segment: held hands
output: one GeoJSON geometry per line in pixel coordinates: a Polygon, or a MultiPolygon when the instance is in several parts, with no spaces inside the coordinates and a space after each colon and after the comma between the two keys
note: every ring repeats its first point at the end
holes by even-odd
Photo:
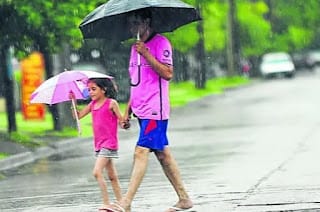
{"type": "Polygon", "coordinates": [[[120,121],[120,127],[123,129],[129,129],[131,125],[130,122],[130,120],[129,119],[124,117],[123,120],[120,121]]]}
{"type": "Polygon", "coordinates": [[[130,122],[130,118],[129,118],[125,116],[123,120],[123,122],[122,120],[120,127],[121,125],[121,128],[125,129],[129,129],[131,126],[130,122]]]}
{"type": "Polygon", "coordinates": [[[128,108],[124,114],[123,119],[120,124],[121,128],[125,129],[129,129],[131,125],[130,122],[132,112],[130,107],[129,110],[128,108]]]}
{"type": "Polygon", "coordinates": [[[121,128],[125,129],[129,129],[131,125],[129,120],[127,120],[120,123],[121,128]]]}

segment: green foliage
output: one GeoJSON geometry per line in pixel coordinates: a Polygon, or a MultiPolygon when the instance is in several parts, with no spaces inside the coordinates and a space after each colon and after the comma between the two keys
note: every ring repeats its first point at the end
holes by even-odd
{"type": "MultiPolygon", "coordinates": [[[[0,151],[0,160],[9,156],[9,154],[5,153],[1,153],[0,151]]],[[[0,175],[0,179],[3,179],[1,177],[0,175]]]]}
{"type": "Polygon", "coordinates": [[[171,33],[166,33],[166,35],[170,40],[173,46],[174,47],[181,52],[186,52],[195,46],[199,39],[199,35],[196,30],[196,24],[198,23],[193,23],[188,25],[187,25],[180,28],[171,33]]]}
{"type": "MultiPolygon", "coordinates": [[[[196,45],[199,40],[199,35],[196,28],[198,23],[194,22],[196,23],[191,23],[181,27],[170,33],[165,33],[165,34],[170,40],[174,48],[181,52],[185,53],[191,49],[196,45]]],[[[195,5],[195,0],[186,0],[188,1],[183,1],[191,5],[195,5]]]]}
{"type": "Polygon", "coordinates": [[[320,25],[318,18],[317,12],[320,7],[320,2],[316,0],[312,0],[307,3],[299,0],[293,0],[289,2],[285,0],[270,1],[271,5],[267,5],[265,1],[260,0],[256,1],[241,0],[237,1],[238,17],[240,25],[240,31],[242,52],[244,56],[253,56],[260,55],[268,51],[286,51],[290,52],[307,48],[314,43],[318,32],[316,29],[318,29],[320,25]]]}
{"type": "Polygon", "coordinates": [[[21,134],[17,132],[14,132],[10,134],[10,140],[15,141],[19,143],[30,143],[31,141],[31,137],[25,134],[21,134]]]}
{"type": "Polygon", "coordinates": [[[291,43],[291,49],[302,49],[309,45],[312,40],[314,33],[310,30],[297,26],[289,26],[288,30],[288,34],[289,44],[291,43]]]}
{"type": "Polygon", "coordinates": [[[216,51],[220,51],[224,49],[226,44],[226,23],[227,5],[216,2],[213,2],[202,8],[202,11],[204,28],[204,32],[205,50],[208,52],[216,51]]]}
{"type": "Polygon", "coordinates": [[[2,0],[0,3],[0,8],[8,7],[7,10],[13,11],[14,15],[4,23],[8,26],[11,24],[16,22],[15,31],[0,31],[0,37],[10,37],[9,45],[15,45],[18,55],[22,53],[18,51],[27,52],[34,48],[41,42],[47,47],[48,51],[53,53],[58,51],[62,46],[63,42],[67,42],[76,48],[81,46],[82,42],[82,38],[81,33],[78,27],[81,21],[89,12],[95,8],[96,2],[89,0],[84,0],[80,2],[75,0],[56,1],[48,0],[35,0],[31,1],[27,0],[11,1],[6,1],[2,0]],[[15,34],[21,35],[16,37],[15,34]]]}
{"type": "Polygon", "coordinates": [[[270,39],[271,31],[271,26],[269,22],[263,18],[264,16],[269,10],[266,4],[262,1],[257,1],[253,3],[247,2],[242,1],[241,4],[238,4],[238,20],[240,24],[240,33],[242,45],[242,52],[245,57],[262,54],[268,49],[270,48],[271,43],[270,39]]]}
{"type": "MultiPolygon", "coordinates": [[[[74,0],[35,0],[31,1],[27,0],[0,0],[0,16],[2,27],[0,30],[0,44],[7,44],[14,45],[20,57],[26,55],[22,52],[28,52],[38,45],[39,40],[45,42],[50,52],[57,52],[61,47],[63,42],[67,42],[75,48],[79,48],[83,42],[81,33],[78,27],[81,21],[86,15],[100,4],[106,2],[101,0],[99,1],[85,0],[80,1],[74,0]]],[[[320,36],[320,23],[318,20],[318,11],[320,7],[320,1],[316,0],[309,0],[306,2],[299,0],[283,0],[271,1],[271,8],[262,0],[248,1],[250,0],[237,0],[237,17],[240,24],[240,34],[241,46],[244,56],[260,55],[266,51],[277,50],[281,50],[292,51],[305,48],[311,45],[319,45],[317,40],[320,36]]],[[[174,32],[167,35],[172,42],[174,47],[181,52],[186,52],[194,48],[199,40],[199,35],[197,31],[197,24],[203,24],[205,49],[208,53],[217,52],[223,52],[226,46],[226,39],[227,1],[197,0],[183,0],[187,3],[199,8],[203,20],[198,23],[189,24],[180,28],[174,32]]]]}
{"type": "Polygon", "coordinates": [[[205,49],[207,52],[211,52],[220,51],[224,49],[226,44],[226,36],[225,32],[226,24],[227,5],[223,3],[216,2],[203,0],[203,1],[190,0],[185,2],[195,6],[198,5],[202,19],[201,21],[189,24],[178,29],[171,33],[166,34],[171,41],[174,47],[181,52],[185,53],[194,47],[198,43],[199,39],[199,34],[197,30],[197,24],[203,24],[204,32],[204,39],[205,49]]]}
{"type": "Polygon", "coordinates": [[[277,0],[272,3],[272,8],[271,24],[272,22],[274,36],[272,37],[272,41],[274,44],[273,48],[280,50],[293,51],[305,48],[311,45],[315,42],[315,39],[317,31],[316,29],[320,26],[318,15],[318,11],[320,7],[320,2],[316,0],[311,0],[306,3],[302,1],[297,0],[293,0],[289,2],[284,0],[277,0]]]}
{"type": "MultiPolygon", "coordinates": [[[[39,138],[46,137],[72,137],[77,136],[77,131],[70,126],[65,128],[59,132],[48,130],[53,128],[53,124],[48,111],[43,120],[25,120],[19,111],[16,115],[16,119],[19,126],[19,132],[12,135],[11,138],[7,137],[9,139],[17,142],[21,141],[22,142],[27,142],[30,137],[34,138],[35,137],[39,138]],[[21,137],[19,136],[24,135],[21,137]]],[[[0,113],[0,137],[3,137],[8,134],[1,134],[1,132],[5,132],[7,127],[7,119],[5,113],[0,113]]],[[[90,128],[83,128],[83,136],[89,136],[93,134],[90,128]]],[[[91,116],[86,116],[80,121],[84,121],[84,125],[88,125],[88,123],[91,123],[91,116]]],[[[66,113],[70,113],[70,111],[66,111],[66,113]]]]}
{"type": "Polygon", "coordinates": [[[211,79],[207,81],[205,89],[196,89],[193,82],[190,81],[178,83],[170,83],[170,101],[172,107],[179,107],[203,97],[214,94],[219,94],[223,93],[225,89],[239,86],[250,83],[250,81],[248,78],[236,76],[237,77],[223,77],[211,79]]]}

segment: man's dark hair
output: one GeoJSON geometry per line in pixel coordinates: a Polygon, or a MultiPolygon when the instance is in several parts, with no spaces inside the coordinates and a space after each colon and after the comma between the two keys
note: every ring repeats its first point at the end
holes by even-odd
{"type": "Polygon", "coordinates": [[[145,8],[141,9],[140,9],[133,12],[136,17],[140,17],[144,20],[148,19],[149,17],[151,23],[152,18],[152,14],[150,10],[151,9],[145,8]]]}

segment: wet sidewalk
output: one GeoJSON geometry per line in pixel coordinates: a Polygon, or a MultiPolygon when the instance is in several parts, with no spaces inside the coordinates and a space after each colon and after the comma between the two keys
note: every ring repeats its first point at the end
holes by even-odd
{"type": "Polygon", "coordinates": [[[88,140],[88,138],[71,138],[69,139],[63,140],[56,142],[51,143],[46,146],[41,147],[31,150],[21,145],[16,144],[11,142],[0,142],[0,152],[6,152],[11,154],[8,157],[0,160],[0,171],[15,168],[27,164],[32,163],[39,159],[48,157],[73,148],[73,144],[76,142],[80,142],[83,140],[88,140]]]}

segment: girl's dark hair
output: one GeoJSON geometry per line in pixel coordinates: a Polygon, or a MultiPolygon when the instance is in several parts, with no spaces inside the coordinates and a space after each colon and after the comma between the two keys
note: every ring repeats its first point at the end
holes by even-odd
{"type": "Polygon", "coordinates": [[[117,95],[117,89],[115,83],[112,79],[106,78],[92,78],[88,81],[94,83],[103,90],[105,91],[105,96],[109,98],[116,99],[117,95]]]}

